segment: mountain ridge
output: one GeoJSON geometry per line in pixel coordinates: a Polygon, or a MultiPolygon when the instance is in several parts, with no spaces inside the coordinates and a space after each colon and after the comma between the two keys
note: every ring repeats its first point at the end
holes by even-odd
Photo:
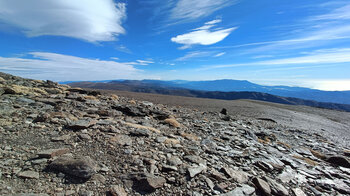
{"type": "MultiPolygon", "coordinates": [[[[343,104],[350,104],[350,91],[326,91],[315,89],[308,88],[304,87],[293,87],[280,85],[276,86],[271,86],[261,85],[250,82],[246,80],[238,80],[226,79],[218,80],[198,81],[176,80],[165,81],[163,80],[153,80],[148,79],[144,80],[115,80],[93,81],[88,82],[101,83],[123,83],[134,84],[151,85],[170,88],[179,88],[192,90],[209,91],[232,92],[237,91],[239,92],[244,91],[266,93],[278,96],[298,98],[302,99],[318,101],[319,102],[325,102],[343,104]]],[[[77,83],[75,82],[64,82],[64,84],[73,83],[77,83]]]]}
{"type": "Polygon", "coordinates": [[[125,81],[115,81],[107,83],[81,82],[74,83],[70,83],[69,85],[75,87],[98,89],[111,90],[116,90],[148,93],[170,95],[184,96],[188,97],[207,98],[227,100],[248,99],[266,101],[277,103],[293,105],[303,105],[331,109],[341,110],[350,112],[350,105],[346,104],[329,103],[325,102],[319,102],[311,100],[305,100],[297,98],[290,97],[286,97],[278,96],[267,93],[245,91],[237,92],[204,91],[198,90],[193,90],[179,87],[169,86],[167,82],[162,83],[154,82],[156,83],[140,81],[127,80],[125,81]]]}

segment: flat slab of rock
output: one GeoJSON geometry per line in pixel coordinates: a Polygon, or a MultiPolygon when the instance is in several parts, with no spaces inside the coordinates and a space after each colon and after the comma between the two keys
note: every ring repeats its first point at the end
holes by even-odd
{"type": "Polygon", "coordinates": [[[188,168],[188,172],[191,178],[195,177],[197,175],[203,171],[206,170],[207,167],[205,165],[201,164],[198,166],[188,168]]]}
{"type": "Polygon", "coordinates": [[[270,178],[266,177],[262,178],[269,184],[273,195],[286,196],[290,195],[289,194],[288,190],[282,185],[278,183],[274,180],[270,178]]]}
{"type": "Polygon", "coordinates": [[[157,189],[163,187],[163,186],[166,182],[166,179],[162,177],[151,175],[153,174],[140,174],[136,176],[133,177],[134,184],[133,187],[135,190],[141,193],[146,193],[153,192],[157,189]]]}
{"type": "Polygon", "coordinates": [[[74,176],[79,178],[88,179],[94,175],[96,171],[96,165],[93,160],[89,157],[79,157],[75,158],[65,156],[67,157],[60,157],[53,161],[48,167],[53,170],[55,170],[64,173],[68,175],[74,176]]]}
{"type": "Polygon", "coordinates": [[[70,128],[74,130],[77,130],[86,129],[96,124],[97,122],[96,120],[90,119],[83,119],[81,120],[75,121],[70,124],[69,127],[70,128]]]}
{"type": "Polygon", "coordinates": [[[18,175],[19,177],[29,179],[39,179],[39,174],[38,172],[30,171],[22,171],[24,172],[20,172],[18,175]]]}
{"type": "Polygon", "coordinates": [[[292,189],[294,196],[306,196],[306,194],[299,188],[296,188],[292,189]]]}
{"type": "Polygon", "coordinates": [[[70,139],[72,137],[69,135],[62,135],[64,136],[55,137],[51,138],[51,141],[56,142],[65,141],[70,139]]]}
{"type": "Polygon", "coordinates": [[[268,183],[265,181],[259,178],[254,178],[252,182],[253,182],[258,189],[264,194],[267,195],[271,195],[271,189],[268,183]]]}
{"type": "Polygon", "coordinates": [[[37,154],[39,158],[53,158],[53,157],[62,155],[67,153],[71,150],[67,148],[62,148],[60,149],[50,149],[41,151],[37,154]]]}
{"type": "Polygon", "coordinates": [[[240,187],[238,187],[231,191],[224,194],[219,195],[221,196],[249,196],[254,194],[255,192],[255,188],[245,184],[244,184],[240,187]]]}
{"type": "Polygon", "coordinates": [[[247,173],[242,171],[234,170],[231,168],[225,167],[221,169],[223,170],[222,171],[237,182],[243,184],[241,183],[245,183],[248,182],[249,178],[247,173]]]}

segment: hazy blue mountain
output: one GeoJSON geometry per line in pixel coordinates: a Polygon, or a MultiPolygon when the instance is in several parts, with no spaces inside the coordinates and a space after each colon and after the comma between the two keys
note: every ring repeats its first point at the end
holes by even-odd
{"type": "Polygon", "coordinates": [[[148,81],[126,80],[128,81],[123,81],[103,82],[99,83],[93,82],[81,82],[69,83],[73,87],[90,88],[94,89],[109,90],[125,91],[136,92],[158,94],[182,96],[203,98],[220,99],[228,100],[247,99],[265,101],[284,104],[297,105],[305,105],[315,107],[325,108],[332,109],[341,110],[350,112],[350,105],[348,104],[328,103],[302,99],[298,98],[286,97],[274,95],[268,93],[248,91],[232,91],[228,92],[216,91],[212,91],[196,90],[185,88],[179,87],[178,83],[164,81],[146,80],[148,81]]]}
{"type": "MultiPolygon", "coordinates": [[[[292,97],[301,99],[310,100],[321,102],[335,103],[346,104],[350,104],[350,91],[324,91],[313,89],[300,87],[278,86],[268,86],[260,85],[244,80],[232,80],[227,79],[223,80],[203,81],[197,81],[175,80],[171,81],[153,80],[117,80],[93,81],[89,81],[96,83],[122,84],[140,87],[149,87],[172,88],[177,88],[193,90],[206,91],[231,92],[254,92],[267,93],[273,95],[287,97],[292,97]]],[[[66,84],[73,82],[64,82],[66,84]]]]}
{"type": "Polygon", "coordinates": [[[148,80],[143,80],[139,83],[157,85],[161,87],[173,87],[190,89],[195,90],[208,91],[212,91],[229,92],[236,91],[240,92],[245,91],[267,93],[274,95],[286,97],[293,97],[297,98],[317,101],[322,102],[328,102],[346,104],[350,104],[350,91],[323,91],[314,89],[298,87],[280,86],[266,86],[255,84],[245,80],[224,80],[202,81],[186,81],[182,80],[172,81],[148,80]]]}

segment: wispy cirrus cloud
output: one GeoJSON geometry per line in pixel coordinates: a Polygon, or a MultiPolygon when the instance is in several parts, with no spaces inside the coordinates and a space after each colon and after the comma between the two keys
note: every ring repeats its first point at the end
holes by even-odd
{"type": "Polygon", "coordinates": [[[204,26],[194,29],[191,32],[176,36],[171,38],[171,41],[179,44],[183,44],[184,45],[178,49],[185,49],[189,48],[193,45],[211,45],[219,42],[223,40],[229,35],[230,35],[232,31],[236,30],[239,27],[226,28],[228,29],[211,30],[216,24],[221,22],[221,20],[214,20],[208,22],[204,24],[204,26]]]}
{"type": "Polygon", "coordinates": [[[111,60],[104,60],[85,58],[61,54],[44,52],[32,52],[28,54],[33,58],[15,57],[0,57],[0,71],[28,78],[41,79],[48,79],[58,81],[88,81],[95,80],[118,79],[134,79],[139,77],[142,71],[127,63],[122,63],[111,60]]]}
{"type": "MultiPolygon", "coordinates": [[[[280,37],[280,39],[269,41],[264,41],[219,47],[211,47],[214,48],[229,48],[233,49],[238,48],[248,48],[241,53],[244,54],[259,53],[269,51],[273,53],[279,53],[285,51],[313,48],[314,47],[326,47],[330,44],[345,41],[350,43],[350,11],[350,3],[346,2],[339,2],[332,4],[331,8],[323,8],[328,10],[324,14],[312,15],[307,17],[292,25],[289,30],[290,33],[283,33],[284,37],[280,37]]],[[[319,10],[319,5],[315,7],[319,10]]]]}
{"type": "Polygon", "coordinates": [[[179,0],[175,5],[175,6],[170,12],[170,14],[169,19],[173,21],[179,22],[180,21],[189,21],[208,16],[215,12],[216,11],[236,3],[236,1],[234,0],[179,0]]]}
{"type": "Polygon", "coordinates": [[[349,20],[350,18],[350,11],[349,13],[350,7],[350,3],[346,3],[348,4],[342,5],[342,6],[337,8],[333,10],[329,13],[315,16],[311,17],[310,20],[349,20]]]}
{"type": "Polygon", "coordinates": [[[218,57],[222,56],[226,54],[226,52],[221,52],[215,55],[214,56],[214,57],[218,57]]]}
{"type": "Polygon", "coordinates": [[[239,0],[165,0],[161,1],[157,0],[138,0],[143,6],[144,4],[145,9],[152,10],[153,16],[149,19],[152,21],[161,24],[155,29],[161,29],[161,32],[164,31],[164,27],[165,27],[177,24],[192,22],[199,20],[211,15],[216,12],[226,7],[236,4],[239,0]]]}
{"type": "Polygon", "coordinates": [[[189,52],[183,56],[176,59],[176,61],[183,61],[196,58],[204,57],[212,54],[212,52],[202,51],[191,51],[193,52],[189,52]]]}
{"type": "Polygon", "coordinates": [[[125,64],[132,65],[149,65],[154,63],[154,61],[150,60],[137,60],[134,62],[125,62],[125,64]]]}
{"type": "Polygon", "coordinates": [[[270,60],[250,62],[248,63],[238,63],[234,64],[218,65],[205,66],[199,69],[201,70],[205,70],[223,68],[235,67],[250,66],[268,66],[281,65],[285,66],[296,65],[306,65],[304,66],[315,64],[319,65],[322,64],[331,65],[341,63],[350,63],[350,48],[337,48],[335,49],[321,50],[317,50],[301,56],[289,58],[283,58],[270,60]]]}
{"type": "Polygon", "coordinates": [[[125,33],[122,23],[126,16],[126,3],[116,3],[112,0],[91,0],[87,1],[83,0],[66,1],[46,0],[33,0],[29,1],[15,0],[2,0],[0,3],[0,23],[3,23],[19,28],[17,29],[29,37],[34,37],[46,35],[55,36],[65,36],[84,40],[89,42],[110,41],[114,41],[119,34],[125,33]]]}

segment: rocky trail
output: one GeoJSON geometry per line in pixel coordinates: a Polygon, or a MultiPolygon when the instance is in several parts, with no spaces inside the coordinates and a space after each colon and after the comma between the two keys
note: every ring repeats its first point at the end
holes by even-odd
{"type": "Polygon", "coordinates": [[[31,80],[0,73],[0,195],[63,195],[111,195],[115,196],[136,195],[187,195],[191,196],[210,195],[238,196],[249,195],[293,195],[297,196],[310,195],[350,195],[350,149],[331,141],[320,133],[286,126],[267,119],[248,119],[230,115],[230,111],[225,109],[215,112],[206,112],[184,107],[177,107],[101,93],[97,91],[74,88],[49,81],[31,80]]]}

